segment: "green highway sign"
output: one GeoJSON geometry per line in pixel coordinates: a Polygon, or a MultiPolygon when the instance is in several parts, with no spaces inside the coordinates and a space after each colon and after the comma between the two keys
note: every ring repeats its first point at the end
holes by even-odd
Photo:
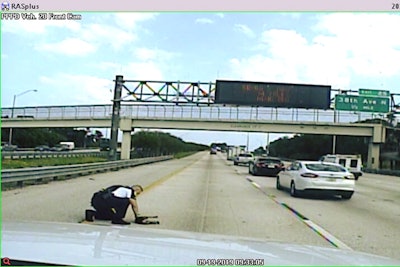
{"type": "Polygon", "coordinates": [[[366,112],[385,113],[389,112],[389,98],[380,97],[360,96],[348,95],[340,94],[335,96],[335,109],[338,110],[355,111],[366,112]]]}
{"type": "Polygon", "coordinates": [[[390,91],[385,90],[381,90],[365,89],[359,89],[359,95],[366,96],[384,97],[390,97],[390,91]]]}

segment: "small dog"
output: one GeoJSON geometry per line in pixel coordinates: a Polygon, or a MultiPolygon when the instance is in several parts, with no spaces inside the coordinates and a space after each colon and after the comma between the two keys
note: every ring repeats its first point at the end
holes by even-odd
{"type": "Polygon", "coordinates": [[[134,222],[138,224],[159,224],[161,223],[157,220],[147,220],[149,219],[158,218],[158,216],[140,216],[136,217],[136,218],[134,222]]]}

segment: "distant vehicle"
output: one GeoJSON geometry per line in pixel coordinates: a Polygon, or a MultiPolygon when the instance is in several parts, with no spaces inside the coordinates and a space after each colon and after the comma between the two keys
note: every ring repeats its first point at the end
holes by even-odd
{"type": "Polygon", "coordinates": [[[99,145],[100,151],[109,151],[110,149],[110,139],[106,138],[103,138],[99,139],[99,145]]]}
{"type": "Polygon", "coordinates": [[[5,142],[2,142],[1,146],[1,150],[4,151],[16,151],[18,148],[18,146],[16,145],[9,144],[5,142]]]}
{"type": "Polygon", "coordinates": [[[75,149],[75,143],[73,142],[61,142],[58,144],[66,146],[68,149],[68,150],[72,150],[75,149]]]}
{"type": "Polygon", "coordinates": [[[323,162],[330,162],[342,165],[344,167],[350,171],[355,176],[355,180],[358,180],[359,177],[362,176],[362,163],[361,156],[359,155],[354,155],[334,154],[327,154],[329,155],[322,156],[320,160],[323,162]]]}
{"type": "Polygon", "coordinates": [[[318,161],[294,161],[288,168],[284,168],[278,175],[276,181],[276,187],[279,191],[283,188],[289,188],[291,196],[295,197],[299,196],[302,192],[309,192],[318,195],[326,194],[333,195],[340,195],[344,199],[350,199],[354,193],[355,185],[354,175],[342,166],[335,163],[329,163],[318,161]]]}
{"type": "Polygon", "coordinates": [[[40,222],[20,222],[4,220],[2,224],[2,261],[13,266],[129,266],[191,266],[195,265],[254,266],[387,266],[400,266],[400,260],[349,250],[335,248],[277,242],[266,240],[195,232],[137,227],[123,227],[91,225],[82,223],[40,222]]]}
{"type": "Polygon", "coordinates": [[[50,148],[50,151],[57,152],[65,151],[69,151],[70,150],[68,146],[63,144],[59,144],[55,145],[56,146],[50,148]]]}
{"type": "Polygon", "coordinates": [[[255,157],[254,160],[250,161],[249,164],[249,173],[253,175],[262,175],[271,176],[275,177],[282,169],[284,165],[282,161],[278,158],[259,156],[260,157],[255,157]]]}
{"type": "Polygon", "coordinates": [[[234,160],[237,155],[244,152],[244,147],[242,146],[228,146],[227,149],[227,160],[234,160]]]}
{"type": "Polygon", "coordinates": [[[36,146],[34,149],[34,151],[42,151],[40,152],[45,151],[50,151],[50,147],[46,145],[38,145],[40,146],[36,146]]]}
{"type": "Polygon", "coordinates": [[[210,154],[217,154],[217,149],[215,148],[211,148],[210,150],[210,154]]]}
{"type": "Polygon", "coordinates": [[[30,119],[35,117],[32,115],[17,115],[17,118],[30,118],[30,119]]]}
{"type": "Polygon", "coordinates": [[[246,165],[250,164],[248,163],[253,160],[253,154],[249,153],[241,153],[235,157],[234,160],[234,165],[238,165],[242,164],[246,165]]]}

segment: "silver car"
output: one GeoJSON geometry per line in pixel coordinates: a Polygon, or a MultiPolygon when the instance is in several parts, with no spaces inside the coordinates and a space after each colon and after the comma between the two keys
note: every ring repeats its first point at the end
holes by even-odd
{"type": "Polygon", "coordinates": [[[354,193],[355,187],[355,179],[353,174],[339,164],[316,161],[294,161],[289,167],[282,170],[278,175],[276,181],[276,188],[280,190],[287,187],[290,191],[290,195],[294,197],[306,192],[312,193],[318,195],[326,194],[335,195],[339,195],[344,199],[350,199],[354,193]]]}
{"type": "Polygon", "coordinates": [[[254,155],[250,153],[241,153],[235,157],[234,160],[234,165],[238,165],[242,164],[244,165],[248,165],[251,160],[252,162],[254,155]]]}

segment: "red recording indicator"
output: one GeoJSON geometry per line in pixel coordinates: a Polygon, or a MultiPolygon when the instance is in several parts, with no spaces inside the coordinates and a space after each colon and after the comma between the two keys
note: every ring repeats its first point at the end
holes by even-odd
{"type": "Polygon", "coordinates": [[[10,259],[6,257],[2,259],[2,265],[11,265],[10,260],[10,259]]]}

